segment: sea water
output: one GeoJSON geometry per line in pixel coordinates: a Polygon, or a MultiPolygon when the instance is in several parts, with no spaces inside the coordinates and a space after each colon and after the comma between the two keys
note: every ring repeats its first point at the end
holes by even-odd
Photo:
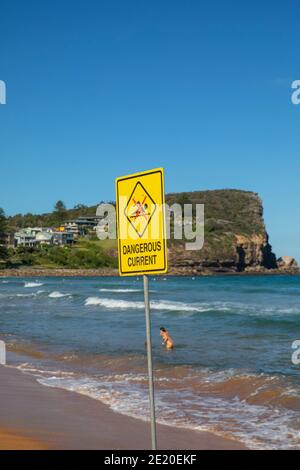
{"type": "MultiPolygon", "coordinates": [[[[300,276],[238,276],[174,277],[152,276],[150,280],[150,289],[155,393],[158,421],[173,426],[207,431],[239,441],[252,448],[300,448],[300,366],[292,363],[292,343],[300,338],[300,276]],[[160,326],[167,328],[176,345],[173,351],[164,350],[159,333],[160,326]]],[[[14,278],[0,278],[0,338],[6,342],[8,364],[34,376],[42,385],[70,390],[89,396],[106,404],[115,411],[144,420],[149,420],[149,409],[145,339],[145,325],[142,278],[97,277],[87,278],[74,277],[14,278]]]]}

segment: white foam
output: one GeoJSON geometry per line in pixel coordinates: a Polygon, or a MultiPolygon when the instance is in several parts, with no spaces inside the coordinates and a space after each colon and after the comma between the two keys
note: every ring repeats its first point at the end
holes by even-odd
{"type": "MultiPolygon", "coordinates": [[[[88,297],[85,301],[85,306],[101,306],[108,309],[144,309],[144,302],[140,301],[131,301],[120,299],[114,299],[94,297],[88,297]]],[[[150,302],[151,309],[155,310],[168,311],[175,311],[196,312],[201,312],[207,310],[192,304],[188,304],[180,302],[173,302],[161,300],[162,301],[154,301],[150,302]]]]}
{"type": "Polygon", "coordinates": [[[20,294],[4,294],[0,293],[0,298],[9,299],[13,299],[17,297],[32,297],[36,296],[36,293],[20,294]]]}
{"type": "Polygon", "coordinates": [[[15,294],[8,296],[12,298],[17,297],[36,297],[37,295],[37,293],[32,293],[24,294],[19,293],[15,294]]]}
{"type": "MultiPolygon", "coordinates": [[[[299,447],[299,433],[296,422],[299,418],[299,414],[289,410],[281,410],[267,406],[250,404],[236,397],[232,399],[224,399],[220,397],[202,396],[181,390],[180,395],[180,407],[178,403],[178,391],[175,387],[167,390],[164,386],[163,390],[157,389],[156,396],[156,403],[159,417],[157,422],[177,427],[211,432],[215,434],[243,442],[250,448],[263,449],[283,449],[299,447]]],[[[114,411],[143,420],[148,420],[148,402],[147,377],[141,374],[119,374],[121,375],[103,376],[98,379],[90,377],[60,377],[54,376],[37,380],[42,384],[51,387],[57,387],[76,392],[101,401],[106,404],[114,411]]]]}
{"type": "Polygon", "coordinates": [[[43,283],[37,282],[25,282],[24,287],[27,288],[38,287],[43,285],[43,283]]]}
{"type": "Polygon", "coordinates": [[[41,377],[41,378],[47,376],[52,376],[49,378],[53,378],[53,374],[55,374],[55,378],[62,377],[67,377],[69,378],[75,374],[72,372],[64,372],[60,370],[54,370],[40,369],[36,367],[29,363],[23,363],[17,366],[9,366],[11,367],[19,370],[25,373],[26,373],[41,377]]]}
{"type": "Polygon", "coordinates": [[[51,292],[48,296],[48,297],[53,298],[59,298],[68,297],[72,295],[68,293],[62,293],[58,291],[55,291],[51,292]]]}
{"type": "Polygon", "coordinates": [[[106,288],[102,288],[98,290],[102,292],[114,292],[119,293],[136,292],[140,292],[143,290],[139,289],[132,289],[128,288],[128,289],[119,288],[115,289],[111,288],[112,289],[106,288]]]}
{"type": "Polygon", "coordinates": [[[9,293],[2,295],[0,295],[0,297],[5,297],[11,299],[18,297],[16,298],[31,298],[36,297],[46,291],[43,290],[39,290],[35,292],[25,293],[15,293],[11,294],[9,293]]]}

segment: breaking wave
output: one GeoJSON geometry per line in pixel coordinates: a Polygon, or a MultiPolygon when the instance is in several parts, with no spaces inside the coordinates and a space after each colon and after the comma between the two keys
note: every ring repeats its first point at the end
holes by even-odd
{"type": "Polygon", "coordinates": [[[140,292],[143,290],[141,289],[134,289],[126,288],[128,289],[123,288],[119,288],[115,289],[111,288],[102,288],[98,290],[101,292],[110,292],[115,293],[113,292],[120,293],[129,293],[140,292]]]}
{"type": "MultiPolygon", "coordinates": [[[[94,297],[88,297],[85,301],[85,306],[101,306],[108,309],[144,309],[144,302],[140,301],[133,301],[104,298],[94,297]]],[[[198,312],[203,312],[208,310],[207,308],[181,302],[174,302],[161,300],[159,301],[151,301],[150,303],[151,309],[156,310],[175,311],[198,312]]]]}
{"type": "MultiPolygon", "coordinates": [[[[300,443],[299,438],[299,413],[290,409],[271,406],[267,403],[251,401],[250,397],[240,396],[238,392],[241,386],[247,386],[252,390],[249,384],[254,380],[262,380],[261,388],[265,389],[268,383],[272,383],[272,378],[261,378],[257,376],[237,375],[233,378],[237,383],[234,388],[237,393],[230,396],[223,396],[218,393],[209,395],[201,393],[201,388],[207,386],[215,388],[225,386],[231,379],[232,371],[220,371],[217,375],[208,371],[203,375],[183,378],[157,377],[156,382],[156,403],[159,417],[158,422],[171,426],[209,432],[225,437],[242,442],[250,448],[263,449],[277,449],[298,448],[300,443]],[[184,384],[185,380],[195,382],[195,388],[191,387],[192,382],[186,390],[184,384]],[[172,382],[171,386],[167,386],[167,382],[172,382]],[[181,389],[180,397],[177,389],[181,389]]],[[[147,376],[139,373],[104,375],[100,377],[88,377],[64,376],[58,373],[37,378],[41,384],[51,387],[56,387],[79,393],[101,401],[110,407],[114,411],[129,416],[148,421],[148,401],[147,376]]]]}
{"type": "Polygon", "coordinates": [[[25,282],[24,287],[27,288],[39,287],[43,285],[43,283],[37,282],[25,282]]]}
{"type": "Polygon", "coordinates": [[[73,294],[66,293],[62,293],[58,291],[54,291],[52,292],[47,296],[51,298],[56,298],[71,297],[72,295],[73,294]]]}

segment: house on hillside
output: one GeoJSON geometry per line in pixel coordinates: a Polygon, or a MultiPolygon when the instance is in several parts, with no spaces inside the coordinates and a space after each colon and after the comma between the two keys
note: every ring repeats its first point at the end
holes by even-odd
{"type": "Polygon", "coordinates": [[[52,242],[52,228],[32,227],[27,227],[20,230],[14,234],[14,246],[24,246],[31,247],[35,246],[39,244],[46,244],[50,245],[52,242]]]}
{"type": "Polygon", "coordinates": [[[14,246],[34,247],[36,244],[36,239],[35,234],[32,233],[31,228],[24,228],[14,234],[14,246]]]}
{"type": "Polygon", "coordinates": [[[78,225],[79,229],[83,229],[83,230],[87,229],[90,230],[95,229],[99,222],[103,217],[97,216],[84,216],[86,217],[81,216],[83,217],[78,217],[74,222],[78,225]]]}
{"type": "Polygon", "coordinates": [[[41,231],[37,233],[36,234],[35,238],[36,240],[36,244],[41,245],[52,245],[53,243],[53,233],[49,231],[41,231]]]}
{"type": "Polygon", "coordinates": [[[72,245],[74,242],[74,234],[70,232],[62,231],[55,231],[51,234],[53,235],[52,242],[55,245],[72,245]]]}
{"type": "Polygon", "coordinates": [[[43,245],[66,245],[74,243],[74,234],[68,231],[62,231],[54,230],[50,228],[45,228],[37,227],[33,228],[29,227],[20,230],[14,234],[14,246],[20,246],[31,247],[43,245]]]}
{"type": "Polygon", "coordinates": [[[75,238],[80,236],[84,235],[84,230],[74,221],[70,221],[65,223],[60,228],[61,230],[59,231],[66,231],[72,233],[74,233],[73,234],[75,238]]]}

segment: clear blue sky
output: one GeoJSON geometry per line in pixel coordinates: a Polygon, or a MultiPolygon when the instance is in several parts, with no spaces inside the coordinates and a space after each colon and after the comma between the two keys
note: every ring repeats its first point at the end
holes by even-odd
{"type": "Polygon", "coordinates": [[[300,20],[300,5],[298,1],[217,1],[135,0],[20,1],[1,2],[0,13],[0,79],[7,83],[7,105],[0,105],[0,144],[1,166],[0,203],[8,214],[51,211],[56,199],[62,199],[69,208],[78,203],[90,204],[114,198],[114,180],[117,176],[158,166],[165,167],[167,192],[223,188],[237,188],[257,191],[263,199],[267,228],[271,236],[270,240],[277,255],[290,254],[300,259],[300,219],[299,215],[300,191],[300,107],[291,104],[291,82],[300,78],[299,42],[300,20]]]}

